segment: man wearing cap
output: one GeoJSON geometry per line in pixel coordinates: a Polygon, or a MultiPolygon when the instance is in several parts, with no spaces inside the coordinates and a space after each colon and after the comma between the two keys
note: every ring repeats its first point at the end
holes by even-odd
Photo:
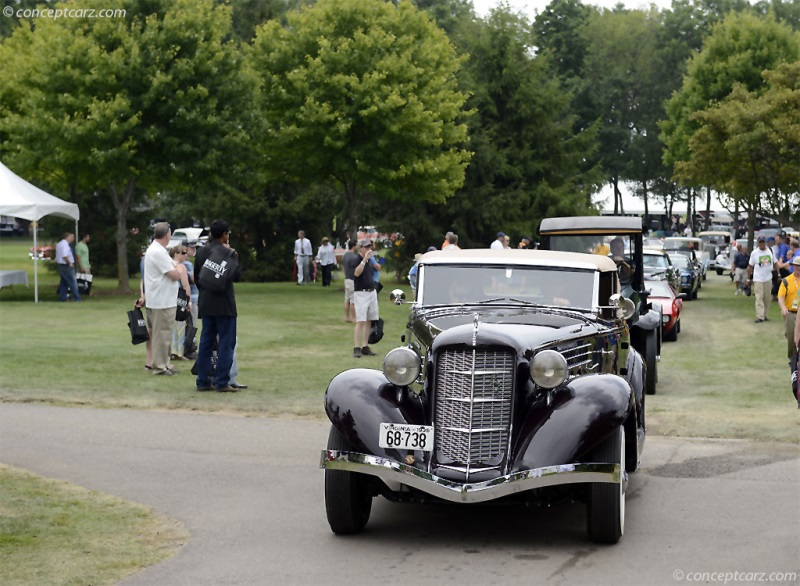
{"type": "Polygon", "coordinates": [[[374,270],[371,262],[372,254],[372,242],[367,238],[359,240],[359,255],[350,261],[353,270],[355,315],[356,323],[354,330],[354,347],[353,354],[354,358],[375,355],[367,344],[372,320],[379,320],[377,293],[375,289],[374,270]]]}
{"type": "Polygon", "coordinates": [[[797,367],[797,348],[795,344],[794,334],[796,322],[797,311],[800,304],[800,257],[796,257],[791,260],[792,273],[787,277],[782,279],[778,294],[778,302],[780,306],[785,325],[785,333],[788,344],[788,354],[790,370],[795,371],[797,367]]]}
{"type": "Polygon", "coordinates": [[[322,276],[322,286],[326,287],[330,286],[333,267],[335,266],[336,260],[334,247],[330,243],[329,238],[326,236],[322,238],[322,243],[318,249],[316,260],[321,268],[322,276]]]}
{"type": "Polygon", "coordinates": [[[758,247],[752,253],[748,265],[748,279],[747,283],[752,284],[755,296],[755,302],[756,316],[755,323],[761,323],[768,320],[767,316],[767,312],[770,294],[772,274],[775,264],[775,259],[773,254],[766,244],[766,240],[763,236],[759,236],[757,240],[758,247]]]}
{"type": "Polygon", "coordinates": [[[495,250],[503,250],[505,247],[505,233],[499,231],[496,236],[496,240],[493,241],[490,246],[490,249],[495,250]]]}

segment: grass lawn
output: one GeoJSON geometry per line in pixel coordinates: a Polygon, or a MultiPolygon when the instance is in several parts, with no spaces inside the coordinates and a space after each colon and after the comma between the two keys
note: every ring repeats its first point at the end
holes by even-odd
{"type": "Polygon", "coordinates": [[[6,586],[113,584],[145,567],[171,557],[189,537],[180,524],[155,513],[148,508],[62,482],[42,478],[24,471],[0,464],[0,583],[6,586]]]}
{"type": "MultiPolygon", "coordinates": [[[[0,384],[0,401],[40,401],[62,405],[241,412],[250,414],[324,417],[323,398],[326,385],[335,374],[350,367],[370,365],[380,369],[381,357],[353,359],[353,325],[344,322],[342,280],[335,280],[329,289],[317,284],[301,288],[291,283],[237,283],[239,382],[251,387],[239,394],[196,393],[190,362],[175,363],[181,374],[174,377],[156,377],[144,373],[145,346],[131,346],[126,313],[132,306],[135,297],[112,295],[116,281],[95,278],[92,297],[82,304],[56,302],[57,275],[44,276],[40,266],[40,304],[32,304],[33,291],[18,286],[0,291],[0,368],[3,374],[0,384]]],[[[385,338],[375,349],[384,352],[398,344],[405,327],[408,309],[390,304],[386,290],[381,295],[381,313],[386,323],[385,338]]],[[[11,262],[11,251],[18,256],[26,254],[27,246],[0,241],[0,268],[20,263],[16,257],[11,262]]]]}
{"type": "Polygon", "coordinates": [[[663,344],[657,395],[647,397],[646,415],[650,431],[663,435],[740,438],[800,443],[800,417],[791,390],[786,341],[779,306],[774,301],[770,304],[767,323],[755,324],[755,297],[735,296],[729,277],[709,274],[696,301],[684,302],[684,315],[678,342],[663,344]]]}

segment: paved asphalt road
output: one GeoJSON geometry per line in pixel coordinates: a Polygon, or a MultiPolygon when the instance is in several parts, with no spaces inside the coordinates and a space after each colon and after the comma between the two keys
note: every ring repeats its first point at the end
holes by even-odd
{"type": "Polygon", "coordinates": [[[0,403],[0,462],[149,505],[183,522],[193,537],[176,557],[124,581],[125,585],[251,585],[496,584],[679,584],[688,582],[717,583],[800,583],[800,446],[648,437],[641,471],[632,476],[628,492],[626,534],[617,546],[599,546],[586,541],[584,506],[571,504],[547,509],[397,505],[378,498],[367,531],[353,538],[335,537],[326,526],[322,491],[324,474],[318,469],[319,450],[325,446],[328,428],[325,422],[165,412],[84,409],[0,403]],[[769,575],[794,571],[795,579],[769,575]]]}

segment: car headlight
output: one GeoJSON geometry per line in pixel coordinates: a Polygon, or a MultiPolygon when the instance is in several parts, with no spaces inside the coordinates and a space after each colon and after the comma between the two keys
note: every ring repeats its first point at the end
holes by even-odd
{"type": "Polygon", "coordinates": [[[395,348],[388,353],[384,359],[383,364],[383,372],[387,379],[392,383],[399,386],[404,386],[409,385],[416,381],[421,371],[421,364],[419,356],[409,348],[395,348]]]}
{"type": "Polygon", "coordinates": [[[531,377],[534,383],[544,388],[555,388],[564,382],[568,375],[567,361],[560,353],[554,350],[545,350],[535,355],[530,367],[531,377]]]}

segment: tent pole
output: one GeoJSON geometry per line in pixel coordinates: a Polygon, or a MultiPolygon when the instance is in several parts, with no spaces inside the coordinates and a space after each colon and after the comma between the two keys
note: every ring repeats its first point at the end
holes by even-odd
{"type": "Polygon", "coordinates": [[[37,240],[38,224],[38,220],[33,220],[33,243],[34,265],[35,298],[35,303],[38,303],[38,261],[37,240]]]}

